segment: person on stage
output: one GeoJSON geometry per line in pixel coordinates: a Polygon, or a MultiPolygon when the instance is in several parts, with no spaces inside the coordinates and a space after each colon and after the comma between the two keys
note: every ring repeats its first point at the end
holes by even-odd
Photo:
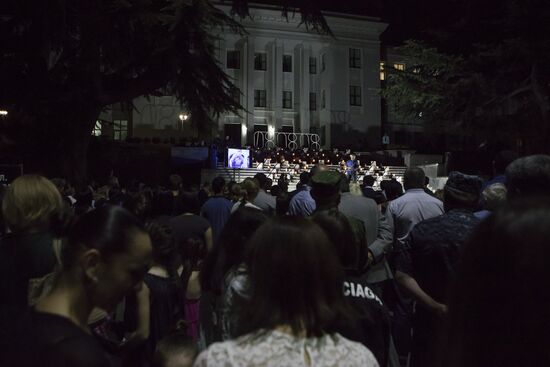
{"type": "Polygon", "coordinates": [[[350,159],[346,161],[346,170],[345,172],[347,177],[350,182],[356,182],[357,180],[357,174],[359,167],[359,162],[356,158],[355,154],[350,154],[349,159],[350,157],[350,159]]]}

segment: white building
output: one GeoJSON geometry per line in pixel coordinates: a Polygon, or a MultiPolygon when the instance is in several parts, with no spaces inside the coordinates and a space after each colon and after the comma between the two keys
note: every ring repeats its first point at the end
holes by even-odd
{"type": "MultiPolygon", "coordinates": [[[[219,44],[217,57],[240,91],[240,102],[246,110],[241,116],[227,114],[219,119],[215,135],[231,137],[234,142],[253,144],[254,131],[266,131],[271,135],[278,132],[315,133],[321,135],[321,142],[324,147],[351,147],[355,149],[370,150],[377,149],[381,144],[380,51],[380,35],[388,25],[375,18],[343,14],[326,13],[325,18],[335,37],[320,35],[314,31],[308,31],[301,23],[300,15],[287,19],[282,16],[280,8],[263,6],[250,8],[251,17],[240,21],[249,33],[244,36],[224,32],[219,44]]],[[[172,96],[161,97],[141,98],[134,101],[135,109],[131,118],[133,136],[181,137],[191,135],[180,115],[185,114],[172,96]]],[[[230,7],[222,7],[228,13],[230,7]]]]}

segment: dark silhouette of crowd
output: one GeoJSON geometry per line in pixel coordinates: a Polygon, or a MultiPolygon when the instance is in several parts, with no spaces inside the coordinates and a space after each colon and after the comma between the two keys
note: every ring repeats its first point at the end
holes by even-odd
{"type": "Polygon", "coordinates": [[[432,193],[421,167],[408,167],[401,183],[391,178],[375,186],[375,177],[366,174],[361,186],[348,174],[318,163],[301,173],[296,190],[289,192],[284,180],[276,183],[262,172],[239,183],[218,178],[197,187],[175,173],[163,185],[150,186],[137,181],[121,182],[115,177],[76,188],[63,179],[26,174],[0,189],[2,208],[0,226],[0,366],[124,366],[163,367],[204,366],[343,366],[426,367],[550,366],[550,302],[547,293],[549,286],[550,156],[536,155],[517,158],[511,151],[495,155],[493,177],[483,178],[455,171],[449,173],[444,189],[432,193]]]}

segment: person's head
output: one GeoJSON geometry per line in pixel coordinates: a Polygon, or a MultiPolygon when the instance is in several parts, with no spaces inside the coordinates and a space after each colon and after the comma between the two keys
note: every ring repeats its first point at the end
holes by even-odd
{"type": "Polygon", "coordinates": [[[162,339],[157,343],[154,355],[152,361],[152,367],[192,367],[194,360],[198,354],[198,348],[196,343],[193,339],[182,332],[178,332],[167,336],[162,339]]]}
{"type": "Polygon", "coordinates": [[[430,178],[427,176],[425,176],[424,183],[424,187],[427,187],[428,186],[430,182],[430,178]]]}
{"type": "Polygon", "coordinates": [[[124,200],[124,194],[120,188],[121,187],[115,186],[111,188],[110,188],[108,192],[108,200],[110,204],[115,205],[121,205],[121,204],[124,200]]]}
{"type": "Polygon", "coordinates": [[[132,193],[127,196],[123,206],[138,218],[143,221],[147,218],[150,213],[151,209],[151,203],[150,199],[148,195],[142,192],[138,192],[136,193],[132,193]]]}
{"type": "Polygon", "coordinates": [[[473,210],[478,207],[482,183],[482,181],[478,176],[468,175],[455,171],[449,173],[448,179],[444,187],[444,200],[443,200],[445,211],[448,211],[454,209],[462,209],[473,210]]]}
{"type": "Polygon", "coordinates": [[[231,269],[244,261],[245,251],[245,245],[247,241],[252,235],[268,218],[264,212],[258,209],[246,207],[241,207],[230,216],[220,234],[218,242],[213,251],[208,255],[201,274],[201,286],[205,289],[211,289],[219,292],[224,275],[231,269]]]}
{"type": "Polygon", "coordinates": [[[48,230],[54,222],[58,221],[63,210],[63,201],[61,196],[55,185],[45,177],[37,175],[24,175],[15,179],[7,189],[2,202],[2,210],[4,219],[9,228],[15,233],[48,230]]]}
{"type": "Polygon", "coordinates": [[[482,194],[484,209],[491,211],[494,211],[505,205],[507,201],[506,199],[507,191],[505,185],[500,183],[496,183],[487,187],[483,190],[482,194]]]}
{"type": "Polygon", "coordinates": [[[225,180],[223,177],[219,176],[218,176],[212,180],[212,190],[214,195],[220,195],[223,193],[225,185],[225,180]]]}
{"type": "Polygon", "coordinates": [[[546,196],[550,195],[550,156],[546,155],[532,155],[517,159],[507,166],[505,171],[506,179],[506,185],[508,192],[508,198],[510,200],[532,196],[546,196]]]}
{"type": "Polygon", "coordinates": [[[175,239],[172,228],[168,223],[164,223],[157,220],[148,223],[145,228],[150,237],[152,248],[152,259],[154,264],[168,269],[172,268],[176,265],[177,249],[175,239]]]}
{"type": "Polygon", "coordinates": [[[169,181],[170,189],[173,191],[177,191],[181,189],[183,180],[181,176],[177,174],[173,174],[169,176],[169,181]]]}
{"type": "Polygon", "coordinates": [[[341,263],[344,268],[352,270],[356,270],[357,266],[358,252],[358,248],[354,238],[352,228],[346,216],[338,211],[323,211],[313,214],[312,220],[322,228],[335,248],[341,263]]]}
{"type": "Polygon", "coordinates": [[[496,175],[500,175],[504,174],[507,166],[511,163],[518,158],[518,154],[515,152],[507,150],[503,150],[496,154],[492,163],[493,165],[493,173],[496,175]]]}
{"type": "Polygon", "coordinates": [[[383,183],[383,190],[388,201],[394,200],[401,196],[403,193],[403,188],[401,184],[397,181],[395,180],[386,180],[381,182],[383,183]]]}
{"type": "Polygon", "coordinates": [[[76,216],[79,216],[92,209],[93,197],[93,193],[90,187],[85,186],[78,189],[75,195],[76,201],[74,205],[74,211],[76,216]]]}
{"type": "Polygon", "coordinates": [[[363,179],[363,185],[366,187],[371,187],[373,186],[375,182],[375,178],[371,175],[365,175],[363,179]]]}
{"type": "Polygon", "coordinates": [[[310,179],[315,175],[323,171],[327,171],[328,169],[328,167],[326,165],[322,164],[318,164],[314,166],[313,166],[310,171],[309,173],[310,175],[310,179]]]}
{"type": "Polygon", "coordinates": [[[258,184],[254,179],[250,178],[246,178],[240,185],[243,190],[245,195],[244,199],[247,201],[251,202],[257,197],[260,188],[258,184]]]}
{"type": "Polygon", "coordinates": [[[269,220],[255,232],[248,244],[247,264],[249,269],[249,287],[250,297],[243,305],[238,323],[239,334],[245,334],[263,329],[272,330],[279,326],[288,326],[295,335],[304,334],[310,337],[334,332],[336,324],[348,314],[344,303],[342,287],[344,273],[333,245],[320,227],[311,220],[297,217],[283,217],[269,220]]]}
{"type": "Polygon", "coordinates": [[[94,200],[93,192],[89,186],[83,186],[78,189],[75,195],[76,202],[75,205],[82,206],[92,206],[93,198],[94,200]]]}
{"type": "Polygon", "coordinates": [[[151,264],[151,256],[152,248],[149,236],[137,218],[125,209],[117,206],[106,206],[90,211],[79,218],[69,231],[67,238],[67,245],[63,248],[62,259],[63,271],[71,280],[74,284],[83,287],[86,295],[91,305],[107,311],[112,311],[124,296],[141,288],[144,276],[151,264]]]}
{"type": "Polygon", "coordinates": [[[303,186],[308,184],[310,180],[311,176],[309,172],[305,171],[304,170],[301,174],[300,172],[299,180],[299,184],[303,186]]]}
{"type": "Polygon", "coordinates": [[[324,207],[333,207],[338,206],[340,199],[340,193],[342,176],[339,172],[330,170],[324,170],[317,173],[311,178],[311,184],[312,188],[310,193],[313,199],[315,200],[317,208],[324,207]]]}
{"type": "Polygon", "coordinates": [[[530,198],[523,201],[515,201],[508,207],[495,213],[479,225],[462,249],[462,255],[449,303],[449,316],[448,345],[445,351],[448,359],[443,365],[453,367],[511,366],[543,366],[550,365],[548,346],[550,342],[550,299],[547,292],[550,287],[550,268],[548,264],[550,249],[547,242],[550,237],[550,203],[547,198],[530,198]]]}
{"type": "Polygon", "coordinates": [[[270,181],[267,176],[263,173],[257,173],[254,177],[254,178],[257,182],[259,184],[259,188],[265,191],[267,191],[271,185],[270,186],[270,181]]]}
{"type": "Polygon", "coordinates": [[[282,193],[281,187],[278,185],[273,185],[270,190],[271,195],[277,197],[282,193]]]}
{"type": "Polygon", "coordinates": [[[421,168],[417,167],[410,167],[404,172],[403,181],[403,185],[405,190],[416,189],[420,189],[424,188],[425,182],[425,173],[421,168]]]}

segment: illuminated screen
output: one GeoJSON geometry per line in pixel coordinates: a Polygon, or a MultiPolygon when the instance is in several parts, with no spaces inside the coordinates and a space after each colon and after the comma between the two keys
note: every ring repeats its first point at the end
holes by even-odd
{"type": "Polygon", "coordinates": [[[238,169],[245,168],[250,168],[250,150],[246,149],[238,149],[228,148],[228,155],[227,166],[230,168],[234,168],[238,169]]]}

